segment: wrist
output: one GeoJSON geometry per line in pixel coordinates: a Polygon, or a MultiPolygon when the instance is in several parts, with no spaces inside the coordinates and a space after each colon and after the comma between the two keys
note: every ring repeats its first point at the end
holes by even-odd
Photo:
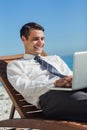
{"type": "Polygon", "coordinates": [[[56,82],[55,80],[54,85],[56,88],[56,82]]]}

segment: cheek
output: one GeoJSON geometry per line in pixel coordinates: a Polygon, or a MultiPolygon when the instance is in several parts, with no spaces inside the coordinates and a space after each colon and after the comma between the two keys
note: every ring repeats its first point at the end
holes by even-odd
{"type": "Polygon", "coordinates": [[[32,47],[37,44],[35,42],[31,42],[33,43],[29,44],[30,47],[32,47]]]}
{"type": "Polygon", "coordinates": [[[37,41],[33,41],[31,45],[33,46],[37,45],[37,41]]]}
{"type": "Polygon", "coordinates": [[[26,48],[28,49],[26,50],[30,50],[34,48],[33,47],[32,44],[28,44],[26,48]]]}
{"type": "Polygon", "coordinates": [[[42,46],[43,48],[45,44],[45,43],[43,41],[42,46]]]}
{"type": "Polygon", "coordinates": [[[45,44],[45,42],[43,42],[43,47],[45,44]]]}

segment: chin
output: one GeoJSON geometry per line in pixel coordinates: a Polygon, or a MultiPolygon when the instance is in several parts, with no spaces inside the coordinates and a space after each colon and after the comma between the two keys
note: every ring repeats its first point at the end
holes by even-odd
{"type": "Polygon", "coordinates": [[[36,51],[36,54],[41,54],[43,50],[39,51],[36,51]]]}

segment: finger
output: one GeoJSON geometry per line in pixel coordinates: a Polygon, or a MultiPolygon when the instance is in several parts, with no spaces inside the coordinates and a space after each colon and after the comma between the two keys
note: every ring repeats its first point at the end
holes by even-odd
{"type": "Polygon", "coordinates": [[[66,84],[66,86],[67,88],[71,88],[71,85],[70,84],[66,84]]]}

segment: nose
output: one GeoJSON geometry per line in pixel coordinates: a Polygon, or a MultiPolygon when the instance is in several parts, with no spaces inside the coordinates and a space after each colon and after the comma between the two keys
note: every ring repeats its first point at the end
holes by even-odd
{"type": "Polygon", "coordinates": [[[39,47],[40,46],[44,44],[43,40],[39,39],[38,42],[39,47]]]}
{"type": "Polygon", "coordinates": [[[38,43],[41,43],[42,41],[40,37],[38,40],[38,43]]]}

